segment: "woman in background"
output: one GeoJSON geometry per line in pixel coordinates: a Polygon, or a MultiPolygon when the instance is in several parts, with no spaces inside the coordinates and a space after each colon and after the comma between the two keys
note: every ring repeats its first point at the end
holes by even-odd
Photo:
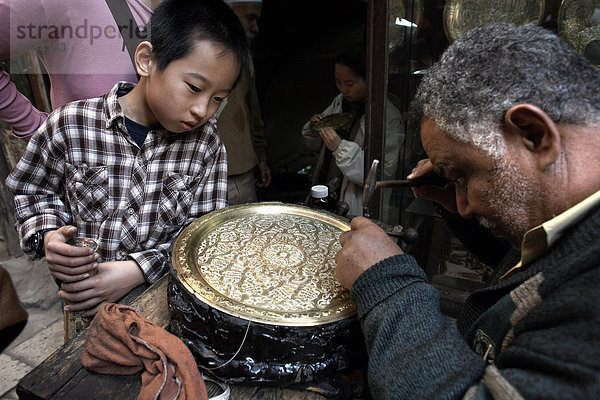
{"type": "MultiPolygon", "coordinates": [[[[323,112],[315,115],[304,125],[302,132],[306,145],[310,150],[321,151],[313,177],[313,184],[326,184],[335,191],[339,200],[347,203],[349,207],[348,215],[362,215],[362,193],[364,182],[364,172],[365,104],[367,92],[366,76],[366,58],[364,47],[356,44],[334,57],[334,67],[336,86],[340,92],[323,112]],[[336,130],[330,127],[322,128],[317,132],[311,131],[310,125],[322,120],[325,116],[342,112],[351,114],[353,118],[348,124],[336,130]]],[[[404,136],[404,126],[400,111],[387,100],[386,105],[385,160],[382,173],[382,179],[395,179],[400,146],[404,136]]],[[[397,222],[397,214],[392,212],[390,205],[390,191],[384,191],[383,196],[384,204],[381,220],[391,223],[397,222]]]]}

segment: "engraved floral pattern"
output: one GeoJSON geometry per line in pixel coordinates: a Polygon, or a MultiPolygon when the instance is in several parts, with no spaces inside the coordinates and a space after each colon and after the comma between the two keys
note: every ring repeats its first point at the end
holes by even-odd
{"type": "Polygon", "coordinates": [[[334,257],[340,247],[339,238],[340,230],[334,226],[302,216],[292,215],[251,215],[226,222],[207,235],[198,248],[198,262],[203,278],[214,289],[226,297],[237,300],[245,304],[275,311],[304,311],[326,309],[337,296],[348,296],[334,276],[334,257]],[[232,232],[239,232],[238,238],[240,251],[234,251],[228,244],[233,236],[232,232]]]}
{"type": "Polygon", "coordinates": [[[348,290],[344,289],[334,275],[335,265],[334,256],[340,248],[339,237],[341,231],[349,229],[349,223],[340,217],[324,215],[302,206],[277,203],[261,203],[248,211],[248,206],[235,206],[209,213],[184,229],[176,241],[173,252],[173,265],[177,277],[183,284],[185,288],[206,304],[233,315],[256,322],[303,326],[328,323],[356,315],[356,307],[350,299],[348,290]]]}

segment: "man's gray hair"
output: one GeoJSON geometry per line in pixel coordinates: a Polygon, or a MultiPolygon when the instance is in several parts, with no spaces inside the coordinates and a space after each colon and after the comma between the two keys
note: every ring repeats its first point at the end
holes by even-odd
{"type": "Polygon", "coordinates": [[[516,26],[506,23],[496,23],[473,29],[450,46],[435,65],[426,73],[411,104],[411,115],[418,127],[423,118],[431,119],[444,131],[460,142],[472,143],[495,158],[500,158],[504,153],[504,142],[502,135],[505,113],[513,106],[526,103],[534,105],[545,111],[554,122],[569,124],[583,124],[600,122],[600,75],[587,60],[554,34],[545,29],[531,24],[516,26]]]}

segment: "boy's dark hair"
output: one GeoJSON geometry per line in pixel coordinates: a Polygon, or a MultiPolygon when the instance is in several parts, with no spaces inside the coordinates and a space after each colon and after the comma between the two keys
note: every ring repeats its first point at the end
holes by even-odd
{"type": "Polygon", "coordinates": [[[236,14],[223,0],[163,0],[155,10],[150,20],[151,32],[150,40],[153,47],[153,53],[157,63],[157,69],[163,71],[171,61],[184,57],[190,53],[196,41],[206,40],[224,47],[224,52],[232,52],[240,62],[242,70],[248,67],[250,60],[250,51],[245,32],[236,14]]]}
{"type": "Polygon", "coordinates": [[[360,43],[352,43],[334,57],[334,64],[342,64],[351,69],[364,79],[366,78],[366,56],[365,47],[360,43]]]}

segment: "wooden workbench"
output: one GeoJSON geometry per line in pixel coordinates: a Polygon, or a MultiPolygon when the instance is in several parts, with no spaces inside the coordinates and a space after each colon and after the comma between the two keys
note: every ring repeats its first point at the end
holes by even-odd
{"type": "MultiPolygon", "coordinates": [[[[83,399],[88,400],[128,400],[137,398],[141,385],[140,373],[126,376],[120,375],[103,375],[89,371],[81,366],[80,359],[84,344],[85,332],[81,332],[68,343],[64,345],[18,382],[16,391],[20,399],[35,400],[83,399]]],[[[138,287],[120,303],[131,304],[141,315],[165,329],[169,323],[169,316],[166,291],[167,277],[165,276],[152,286],[138,287]]],[[[230,399],[241,400],[281,399],[292,400],[323,400],[322,396],[314,392],[257,386],[231,385],[230,399]]],[[[210,396],[220,393],[217,386],[207,381],[206,385],[210,396]]]]}

